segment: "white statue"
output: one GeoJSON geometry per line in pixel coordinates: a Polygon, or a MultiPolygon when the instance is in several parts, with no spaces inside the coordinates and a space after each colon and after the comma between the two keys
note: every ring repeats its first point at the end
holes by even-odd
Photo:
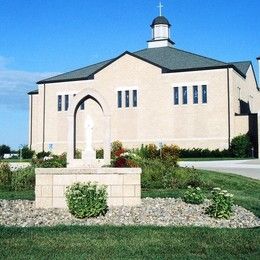
{"type": "Polygon", "coordinates": [[[85,126],[85,151],[88,152],[92,152],[94,151],[92,145],[92,135],[94,124],[92,118],[88,115],[87,115],[84,126],[85,126]]]}

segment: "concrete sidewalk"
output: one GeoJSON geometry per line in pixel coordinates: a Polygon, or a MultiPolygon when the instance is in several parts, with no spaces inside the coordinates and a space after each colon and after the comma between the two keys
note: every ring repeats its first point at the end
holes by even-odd
{"type": "Polygon", "coordinates": [[[215,171],[227,173],[232,173],[252,178],[260,180],[260,160],[256,159],[253,159],[249,160],[230,160],[208,161],[182,161],[178,164],[182,167],[193,167],[198,169],[202,169],[215,171]]]}

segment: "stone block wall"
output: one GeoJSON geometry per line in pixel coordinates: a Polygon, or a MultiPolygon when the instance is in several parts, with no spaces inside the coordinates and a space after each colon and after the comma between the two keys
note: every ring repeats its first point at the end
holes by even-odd
{"type": "Polygon", "coordinates": [[[141,182],[140,178],[141,172],[141,168],[94,168],[96,169],[88,168],[83,169],[75,168],[36,168],[36,184],[35,188],[36,204],[36,208],[67,208],[65,194],[66,187],[71,185],[76,182],[96,182],[107,186],[108,196],[108,206],[120,206],[124,205],[129,206],[141,205],[141,182]]]}

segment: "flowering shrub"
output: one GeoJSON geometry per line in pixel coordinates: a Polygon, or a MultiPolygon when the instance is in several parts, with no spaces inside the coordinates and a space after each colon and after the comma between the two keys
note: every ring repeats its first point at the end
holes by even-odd
{"type": "Polygon", "coordinates": [[[119,141],[114,141],[113,143],[112,141],[111,150],[111,157],[114,158],[115,158],[115,153],[119,150],[123,148],[123,146],[121,142],[119,141]]]}
{"type": "Polygon", "coordinates": [[[180,149],[177,145],[173,145],[167,146],[169,145],[164,145],[162,148],[161,154],[162,152],[162,158],[165,160],[171,161],[174,166],[177,166],[177,163],[179,159],[180,153],[180,149]]]}
{"type": "Polygon", "coordinates": [[[196,187],[188,186],[188,190],[185,193],[183,199],[186,203],[195,204],[201,204],[203,203],[205,198],[202,191],[199,187],[196,187]]]}
{"type": "Polygon", "coordinates": [[[222,190],[219,188],[214,188],[212,192],[213,196],[212,203],[207,209],[206,207],[206,213],[215,218],[223,218],[227,219],[231,216],[232,212],[232,207],[234,203],[233,200],[233,194],[228,193],[226,190],[222,190]]]}
{"type": "Polygon", "coordinates": [[[115,154],[115,158],[114,158],[111,163],[113,167],[122,168],[133,168],[138,167],[138,165],[136,161],[137,157],[138,156],[134,153],[128,152],[123,148],[118,149],[120,150],[115,151],[114,156],[115,154]]]}
{"type": "Polygon", "coordinates": [[[71,186],[67,187],[66,192],[66,198],[68,207],[71,214],[78,218],[95,217],[106,214],[108,208],[107,203],[107,191],[106,186],[102,185],[98,185],[95,183],[87,182],[89,183],[76,183],[71,186]]]}

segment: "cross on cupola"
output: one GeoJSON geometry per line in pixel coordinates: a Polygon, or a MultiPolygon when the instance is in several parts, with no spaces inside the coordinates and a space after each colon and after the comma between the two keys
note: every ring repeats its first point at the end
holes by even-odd
{"type": "Polygon", "coordinates": [[[159,6],[157,6],[159,9],[159,16],[162,16],[162,10],[163,6],[161,2],[159,2],[159,6]]]}
{"type": "Polygon", "coordinates": [[[159,9],[159,16],[154,19],[151,25],[152,31],[152,40],[148,41],[148,48],[168,47],[172,47],[174,44],[174,43],[170,38],[170,29],[171,25],[167,19],[166,17],[162,16],[162,10],[163,6],[161,2],[160,0],[158,7],[159,9]]]}

